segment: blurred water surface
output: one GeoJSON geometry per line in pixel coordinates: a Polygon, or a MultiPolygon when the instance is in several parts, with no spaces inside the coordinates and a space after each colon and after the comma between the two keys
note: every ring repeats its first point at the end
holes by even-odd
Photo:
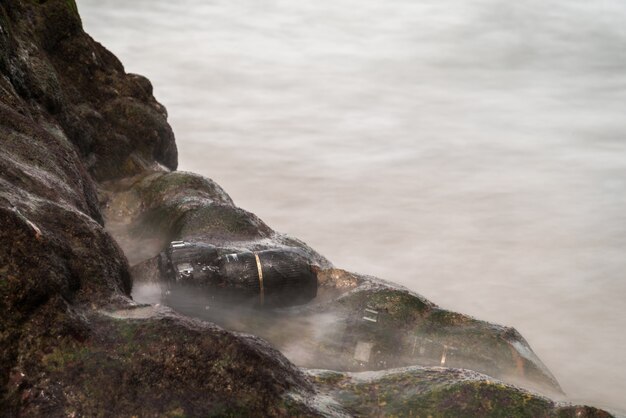
{"type": "Polygon", "coordinates": [[[180,168],[209,176],[225,187],[237,204],[258,214],[274,228],[303,239],[342,267],[399,282],[448,308],[518,328],[575,401],[626,409],[626,172],[626,2],[619,0],[526,0],[514,2],[499,0],[322,0],[314,2],[287,0],[134,0],[78,0],[86,30],[121,58],[128,71],[146,74],[153,82],[157,98],[167,106],[179,146],[180,168]]]}

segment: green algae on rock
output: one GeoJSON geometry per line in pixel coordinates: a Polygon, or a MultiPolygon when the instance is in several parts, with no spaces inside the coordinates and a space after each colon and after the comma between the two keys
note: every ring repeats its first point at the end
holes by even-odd
{"type": "Polygon", "coordinates": [[[503,383],[487,376],[461,369],[412,367],[383,372],[343,373],[311,370],[309,373],[320,386],[322,391],[337,399],[347,412],[356,416],[417,417],[452,417],[471,416],[508,417],[606,417],[611,416],[604,411],[589,407],[573,407],[569,405],[556,403],[546,398],[503,383]]]}
{"type": "Polygon", "coordinates": [[[253,337],[242,338],[205,323],[183,319],[170,312],[163,310],[139,319],[113,319],[108,314],[88,313],[87,322],[97,331],[90,334],[82,343],[69,338],[59,341],[55,348],[41,359],[47,377],[53,382],[63,382],[63,386],[34,386],[28,389],[29,396],[35,397],[25,412],[34,415],[42,415],[53,406],[69,415],[94,416],[104,413],[108,416],[169,416],[170,411],[179,410],[187,416],[207,416],[254,411],[263,416],[281,416],[284,392],[295,390],[306,394],[312,391],[312,387],[303,374],[263,341],[253,337]],[[51,398],[53,404],[37,401],[41,391],[51,398]],[[70,400],[59,391],[71,395],[70,400]]]}

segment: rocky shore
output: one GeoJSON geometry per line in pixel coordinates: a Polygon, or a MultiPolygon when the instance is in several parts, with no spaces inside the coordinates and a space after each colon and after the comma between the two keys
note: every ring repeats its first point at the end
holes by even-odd
{"type": "Polygon", "coordinates": [[[588,406],[575,406],[553,400],[562,395],[559,384],[517,331],[439,308],[435,304],[403,288],[378,279],[342,271],[301,241],[278,233],[253,214],[235,206],[227,193],[211,180],[177,170],[177,148],[165,109],[154,99],[150,82],[142,76],[126,73],[118,59],[83,31],[75,0],[7,0],[0,3],[0,367],[0,416],[156,416],[160,417],[213,416],[513,416],[606,417],[610,413],[588,406]],[[209,243],[224,251],[296,248],[313,263],[319,284],[318,297],[310,304],[261,313],[244,309],[229,316],[209,310],[202,316],[189,304],[205,305],[203,298],[185,297],[185,303],[143,304],[134,299],[133,287],[163,284],[155,261],[172,240],[209,243]],[[376,316],[362,322],[365,311],[376,316]]]}

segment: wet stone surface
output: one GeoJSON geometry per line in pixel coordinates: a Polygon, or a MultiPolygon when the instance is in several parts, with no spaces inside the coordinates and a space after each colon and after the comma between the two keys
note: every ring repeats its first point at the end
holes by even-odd
{"type": "Polygon", "coordinates": [[[592,407],[566,406],[501,381],[559,394],[558,384],[517,331],[444,310],[419,296],[385,281],[338,270],[325,258],[299,240],[277,233],[252,213],[237,207],[216,182],[191,173],[175,172],[178,154],[165,109],[154,99],[150,82],[140,75],[127,74],[118,59],[83,31],[75,0],[7,1],[0,3],[0,293],[0,415],[11,417],[147,416],[156,417],[213,416],[608,416],[592,407]],[[173,240],[214,247],[219,255],[244,254],[254,263],[244,272],[254,287],[266,266],[268,299],[277,276],[298,282],[305,275],[317,287],[305,298],[281,303],[282,308],[260,304],[261,287],[253,292],[252,303],[228,300],[215,291],[215,283],[227,288],[224,262],[202,261],[219,273],[207,283],[173,279],[165,273],[158,259],[173,240]],[[279,255],[292,251],[301,260],[280,270],[279,255]],[[311,371],[301,367],[334,371],[311,371]]]}
{"type": "Polygon", "coordinates": [[[348,413],[355,415],[384,416],[407,416],[422,417],[435,416],[448,417],[471,416],[516,417],[602,417],[610,416],[605,412],[592,407],[574,407],[553,402],[547,398],[522,391],[517,388],[472,371],[437,367],[433,368],[412,367],[384,372],[351,373],[347,374],[325,371],[309,371],[310,375],[328,394],[339,401],[348,413]]]}

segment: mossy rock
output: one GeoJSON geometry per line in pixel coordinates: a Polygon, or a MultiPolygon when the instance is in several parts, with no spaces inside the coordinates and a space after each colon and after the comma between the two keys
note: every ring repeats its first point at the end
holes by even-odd
{"type": "Polygon", "coordinates": [[[96,176],[102,180],[141,173],[157,162],[171,169],[175,169],[177,165],[177,153],[173,133],[164,116],[152,106],[134,98],[128,97],[121,97],[110,100],[101,112],[104,119],[113,129],[109,134],[99,135],[94,142],[93,148],[95,153],[99,156],[99,161],[94,168],[96,176]]]}
{"type": "Polygon", "coordinates": [[[32,2],[39,8],[37,15],[38,29],[40,41],[44,49],[48,50],[52,50],[57,47],[59,43],[71,37],[82,33],[82,24],[75,1],[73,0],[37,0],[32,2]]]}
{"type": "Polygon", "coordinates": [[[419,296],[408,291],[382,287],[370,290],[352,292],[341,298],[336,302],[340,305],[352,310],[357,309],[363,309],[369,306],[381,312],[385,313],[388,320],[392,321],[398,326],[403,323],[413,325],[427,314],[431,312],[436,305],[419,296]]]}
{"type": "Polygon", "coordinates": [[[348,412],[357,416],[414,417],[451,417],[472,416],[509,418],[514,417],[554,417],[565,416],[596,417],[610,417],[609,413],[593,408],[558,404],[540,395],[515,387],[481,374],[465,370],[455,369],[413,367],[377,373],[361,373],[347,374],[323,371],[312,371],[311,375],[321,388],[322,392],[336,399],[348,412]]]}
{"type": "MultiPolygon", "coordinates": [[[[352,371],[379,370],[415,365],[465,368],[485,373],[506,381],[557,394],[562,393],[557,382],[519,333],[513,329],[485,322],[457,313],[444,310],[414,293],[387,285],[382,281],[335,270],[322,270],[318,275],[322,280],[322,286],[318,292],[319,302],[283,310],[275,317],[264,316],[266,323],[259,325],[256,320],[238,314],[235,323],[236,329],[261,335],[286,352],[294,353],[292,360],[302,367],[352,371]],[[348,286],[341,296],[341,289],[331,285],[338,281],[348,286]],[[329,299],[326,294],[334,295],[329,299]]],[[[207,315],[207,319],[220,322],[223,316],[217,311],[207,315]]],[[[227,320],[223,326],[233,326],[227,320]]],[[[200,299],[197,304],[204,306],[200,299]]]]}
{"type": "MultiPolygon", "coordinates": [[[[68,337],[58,340],[54,348],[41,356],[40,364],[47,379],[53,382],[63,382],[62,391],[54,385],[35,387],[26,391],[25,404],[19,411],[24,415],[133,416],[230,416],[252,416],[286,416],[286,395],[293,391],[312,394],[312,385],[302,373],[266,344],[252,337],[242,338],[211,325],[186,320],[166,311],[141,319],[116,319],[103,314],[87,313],[89,332],[84,341],[68,337]]],[[[309,408],[302,404],[298,406],[292,403],[288,408],[299,415],[308,415],[309,408]]],[[[21,382],[27,388],[30,377],[24,377],[21,382]]],[[[24,376],[30,376],[31,370],[22,369],[24,376]]],[[[132,308],[122,312],[133,312],[132,308]]]]}
{"type": "Polygon", "coordinates": [[[243,240],[256,240],[270,237],[273,231],[255,215],[242,209],[227,205],[211,205],[197,208],[186,212],[178,222],[175,237],[179,239],[201,239],[206,242],[229,242],[243,240]]]}
{"type": "Polygon", "coordinates": [[[67,8],[71,11],[69,12],[72,13],[75,15],[80,18],[77,5],[76,4],[75,0],[65,0],[67,8]]]}
{"type": "Polygon", "coordinates": [[[204,199],[208,202],[216,203],[224,205],[233,205],[232,199],[228,195],[219,185],[212,180],[196,174],[192,173],[176,171],[177,172],[160,173],[156,173],[143,178],[135,184],[134,190],[140,197],[145,208],[150,209],[156,208],[162,205],[175,205],[179,200],[187,198],[204,199]]]}

